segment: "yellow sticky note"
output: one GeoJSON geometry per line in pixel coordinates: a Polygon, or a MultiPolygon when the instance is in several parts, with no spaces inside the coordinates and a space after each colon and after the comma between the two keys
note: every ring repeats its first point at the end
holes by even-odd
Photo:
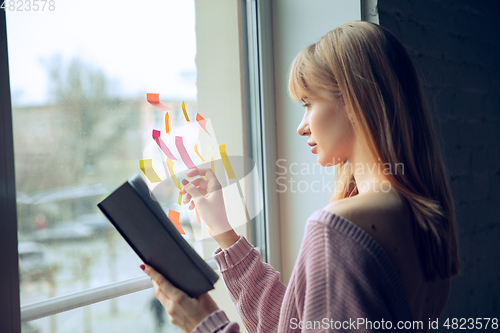
{"type": "Polygon", "coordinates": [[[162,180],[161,179],[154,170],[152,166],[152,159],[147,159],[143,160],[139,160],[140,168],[142,171],[144,173],[151,183],[161,182],[162,180]]]}
{"type": "Polygon", "coordinates": [[[181,205],[182,201],[182,195],[181,191],[179,191],[178,204],[181,205]]]}
{"type": "Polygon", "coordinates": [[[167,166],[171,177],[175,185],[178,189],[181,189],[181,187],[177,179],[173,169],[174,162],[171,159],[167,158],[166,163],[167,161],[167,166]]]}
{"type": "Polygon", "coordinates": [[[186,121],[190,122],[186,109],[184,100],[182,103],[182,108],[186,121]]]}
{"type": "Polygon", "coordinates": [[[195,144],[194,149],[196,153],[203,162],[205,161],[201,155],[200,154],[197,147],[197,144],[195,144]]]}
{"type": "Polygon", "coordinates": [[[224,144],[220,144],[219,147],[220,154],[228,177],[229,179],[233,179],[236,178],[230,162],[226,152],[226,145],[224,144]]]}

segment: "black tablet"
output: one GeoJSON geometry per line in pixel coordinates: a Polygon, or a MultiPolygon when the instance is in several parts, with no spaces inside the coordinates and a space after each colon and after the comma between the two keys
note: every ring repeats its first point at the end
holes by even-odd
{"type": "Polygon", "coordinates": [[[151,266],[160,273],[176,287],[182,290],[191,297],[196,297],[214,288],[214,284],[219,279],[218,275],[198,254],[182,236],[167,216],[141,177],[137,173],[98,204],[99,208],[115,227],[122,236],[145,263],[151,266]]]}

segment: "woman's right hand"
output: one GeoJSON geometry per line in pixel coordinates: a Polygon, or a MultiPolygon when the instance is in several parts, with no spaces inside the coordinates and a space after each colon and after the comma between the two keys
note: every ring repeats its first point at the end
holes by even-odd
{"type": "Polygon", "coordinates": [[[185,204],[189,203],[189,210],[196,209],[207,226],[210,234],[218,243],[223,249],[228,247],[238,240],[239,236],[235,233],[230,224],[227,217],[226,212],[221,185],[210,168],[196,168],[185,174],[189,177],[201,176],[193,180],[189,181],[185,178],[182,182],[183,186],[181,190],[182,195],[186,194],[183,201],[185,204]]]}

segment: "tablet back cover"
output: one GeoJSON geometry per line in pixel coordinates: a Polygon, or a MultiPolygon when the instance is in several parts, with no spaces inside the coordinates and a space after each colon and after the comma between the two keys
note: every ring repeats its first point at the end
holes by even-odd
{"type": "Polygon", "coordinates": [[[148,187],[138,174],[135,175],[97,205],[123,237],[145,263],[153,267],[176,287],[182,290],[191,297],[196,297],[214,288],[213,286],[218,279],[218,275],[204,261],[181,235],[166,215],[161,207],[149,191],[148,187]]]}

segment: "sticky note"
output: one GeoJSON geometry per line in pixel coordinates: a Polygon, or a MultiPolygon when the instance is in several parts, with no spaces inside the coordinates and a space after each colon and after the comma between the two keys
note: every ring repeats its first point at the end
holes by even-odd
{"type": "Polygon", "coordinates": [[[167,134],[171,133],[169,131],[169,114],[170,113],[166,112],[165,117],[165,130],[167,134]]]}
{"type": "Polygon", "coordinates": [[[201,224],[201,219],[198,211],[197,210],[196,206],[195,205],[195,209],[197,220],[197,222],[201,224]]]}
{"type": "Polygon", "coordinates": [[[205,162],[205,161],[201,155],[200,154],[197,147],[197,144],[195,144],[194,149],[196,153],[203,162],[205,162]]]}
{"type": "Polygon", "coordinates": [[[167,161],[167,166],[171,177],[172,177],[174,183],[177,188],[181,189],[181,187],[175,174],[173,170],[173,167],[174,163],[171,159],[167,158],[166,163],[167,161]]]}
{"type": "Polygon", "coordinates": [[[179,205],[181,205],[182,201],[182,195],[181,191],[179,191],[178,202],[179,205]]]}
{"type": "Polygon", "coordinates": [[[160,135],[160,131],[156,130],[153,129],[152,134],[152,136],[155,141],[163,152],[164,152],[167,157],[171,159],[176,161],[177,160],[170,150],[168,148],[161,138],[160,135]]]}
{"type": "Polygon", "coordinates": [[[181,234],[185,235],[185,233],[181,226],[179,221],[180,213],[171,209],[169,209],[168,213],[168,217],[177,229],[181,234]]]}
{"type": "Polygon", "coordinates": [[[159,94],[153,93],[147,93],[147,101],[150,103],[159,103],[159,94]]]}
{"type": "Polygon", "coordinates": [[[190,121],[186,110],[185,103],[183,100],[181,107],[182,106],[183,113],[185,118],[187,122],[191,122],[190,121]]]}
{"type": "Polygon", "coordinates": [[[206,133],[210,136],[211,136],[207,129],[206,128],[206,124],[207,122],[205,118],[203,117],[198,113],[196,115],[196,119],[199,124],[206,133]]]}
{"type": "Polygon", "coordinates": [[[214,174],[215,176],[216,174],[215,169],[215,165],[213,156],[212,155],[211,162],[211,167],[212,171],[214,174]]]}
{"type": "Polygon", "coordinates": [[[147,159],[143,160],[139,160],[140,168],[145,175],[149,180],[152,183],[161,182],[162,180],[161,179],[154,170],[152,166],[152,159],[147,159]]]}
{"type": "Polygon", "coordinates": [[[179,136],[175,136],[175,143],[178,151],[184,163],[188,168],[192,169],[196,169],[196,167],[192,161],[190,157],[183,144],[183,138],[179,136]]]}
{"type": "Polygon", "coordinates": [[[161,111],[165,111],[172,110],[172,109],[165,105],[159,102],[159,94],[153,93],[147,93],[147,101],[153,106],[157,109],[161,111]]]}
{"type": "Polygon", "coordinates": [[[232,167],[226,152],[226,145],[224,144],[220,144],[219,147],[220,154],[223,162],[226,173],[229,179],[233,179],[236,178],[232,167]]]}

